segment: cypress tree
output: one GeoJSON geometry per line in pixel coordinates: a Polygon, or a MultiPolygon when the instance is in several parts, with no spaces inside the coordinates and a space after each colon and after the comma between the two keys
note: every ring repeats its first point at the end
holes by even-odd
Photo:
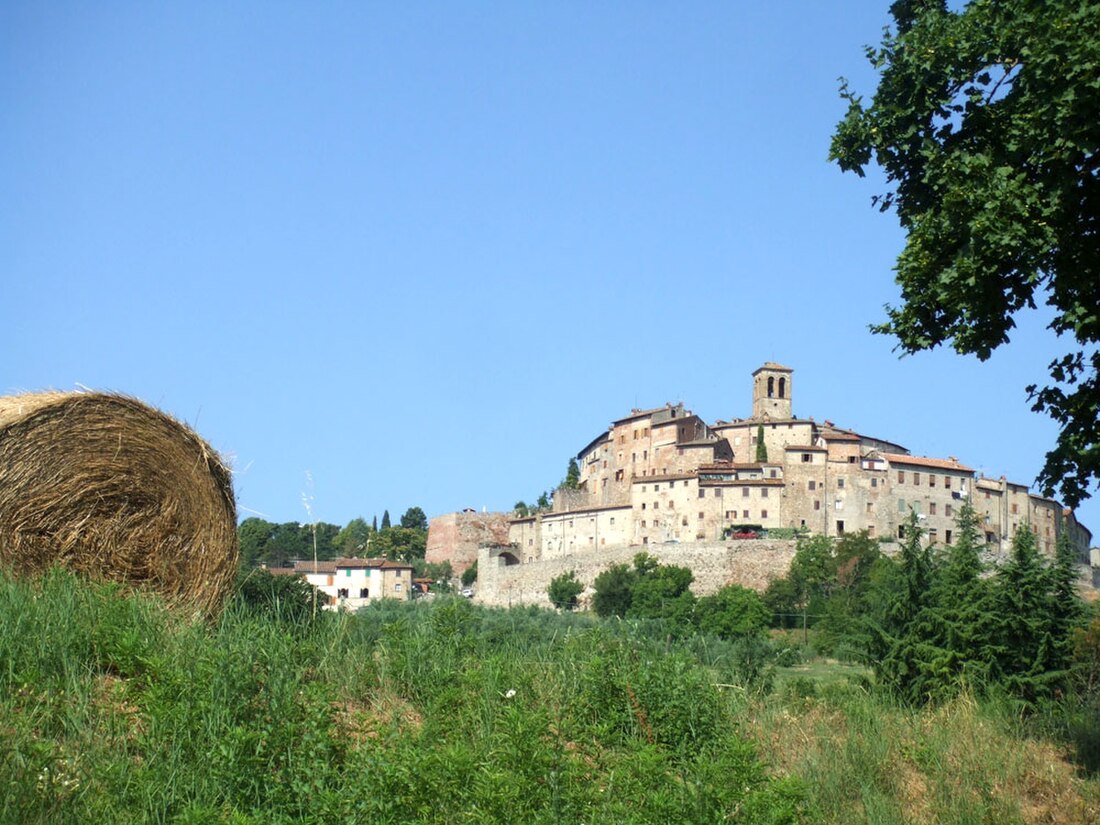
{"type": "Polygon", "coordinates": [[[389,514],[387,508],[384,512],[381,525],[383,530],[389,529],[391,526],[391,522],[389,514]]]}
{"type": "Polygon", "coordinates": [[[768,455],[764,437],[764,427],[762,423],[758,425],[756,444],[756,461],[762,463],[768,461],[768,455]]]}

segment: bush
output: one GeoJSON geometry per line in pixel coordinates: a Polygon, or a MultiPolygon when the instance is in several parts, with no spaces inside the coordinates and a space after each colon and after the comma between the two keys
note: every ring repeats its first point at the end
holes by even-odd
{"type": "Polygon", "coordinates": [[[276,575],[267,570],[258,568],[250,571],[239,579],[235,596],[236,601],[254,614],[274,618],[295,624],[313,621],[320,614],[327,597],[302,578],[294,575],[276,575]]]}
{"type": "Polygon", "coordinates": [[[548,588],[548,595],[552,604],[558,609],[573,610],[578,606],[578,598],[585,588],[584,584],[577,580],[575,572],[571,570],[552,579],[548,588]]]}

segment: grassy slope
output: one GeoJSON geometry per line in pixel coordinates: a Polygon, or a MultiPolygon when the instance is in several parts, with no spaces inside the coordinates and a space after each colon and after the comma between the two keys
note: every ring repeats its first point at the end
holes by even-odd
{"type": "Polygon", "coordinates": [[[0,577],[0,822],[637,822],[806,821],[857,822],[1084,822],[1097,820],[1100,781],[1078,778],[1055,745],[1026,738],[1010,711],[966,700],[938,711],[903,710],[866,692],[859,670],[820,664],[781,672],[775,693],[761,697],[737,688],[736,671],[723,644],[650,642],[626,627],[533,610],[481,611],[459,599],[428,605],[384,605],[358,616],[333,617],[309,629],[230,609],[216,627],[187,623],[158,609],[155,603],[55,573],[35,588],[0,577]]]}

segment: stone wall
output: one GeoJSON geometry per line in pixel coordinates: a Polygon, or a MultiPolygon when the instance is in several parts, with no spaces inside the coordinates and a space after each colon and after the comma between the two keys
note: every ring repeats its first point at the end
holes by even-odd
{"type": "Polygon", "coordinates": [[[478,548],[483,545],[503,545],[509,542],[509,514],[498,513],[459,512],[434,517],[430,520],[425,557],[426,561],[433,563],[449,561],[455,575],[460,575],[478,559],[478,548]]]}
{"type": "Polygon", "coordinates": [[[709,595],[728,584],[736,583],[762,592],[771,580],[786,575],[795,552],[796,541],[743,540],[730,542],[652,545],[645,547],[623,546],[527,564],[506,565],[493,548],[479,549],[476,600],[487,605],[504,607],[527,604],[550,606],[546,588],[554,577],[572,570],[587,587],[581,598],[582,606],[588,606],[592,595],[592,583],[598,574],[615,563],[631,564],[635,554],[644,551],[664,564],[678,565],[690,568],[696,577],[690,589],[698,596],[709,595]]]}

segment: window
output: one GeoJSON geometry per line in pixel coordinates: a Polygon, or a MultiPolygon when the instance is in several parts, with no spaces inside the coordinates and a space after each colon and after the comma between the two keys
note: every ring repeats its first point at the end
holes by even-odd
{"type": "Polygon", "coordinates": [[[648,543],[648,537],[643,537],[642,539],[642,543],[643,545],[647,545],[648,543]]]}
{"type": "Polygon", "coordinates": [[[768,498],[769,496],[769,491],[767,487],[761,489],[761,497],[764,498],[768,498]]]}
{"type": "Polygon", "coordinates": [[[809,480],[808,483],[808,490],[813,491],[816,489],[816,480],[809,480]]]}
{"type": "Polygon", "coordinates": [[[920,473],[918,472],[914,472],[913,475],[913,484],[915,485],[919,485],[920,483],[920,473]]]}
{"type": "Polygon", "coordinates": [[[648,505],[644,502],[642,502],[641,507],[642,510],[646,510],[647,506],[648,505]]]}
{"type": "Polygon", "coordinates": [[[875,526],[870,524],[867,528],[867,533],[868,537],[875,537],[875,526]]]}
{"type": "Polygon", "coordinates": [[[742,518],[746,520],[749,519],[749,511],[747,510],[743,510],[742,513],[742,518]]]}
{"type": "Polygon", "coordinates": [[[669,501],[668,504],[669,509],[674,509],[675,507],[675,502],[673,501],[669,501]]]}
{"type": "Polygon", "coordinates": [[[854,464],[858,462],[858,457],[856,456],[849,456],[848,461],[850,464],[854,464]]]}
{"type": "Polygon", "coordinates": [[[654,510],[659,509],[659,502],[655,501],[653,504],[653,508],[654,510]]]}
{"type": "Polygon", "coordinates": [[[866,505],[866,513],[868,514],[872,514],[873,512],[873,503],[871,502],[867,502],[866,505]]]}
{"type": "Polygon", "coordinates": [[[647,487],[646,485],[642,485],[641,490],[643,493],[647,491],[647,487]]]}
{"type": "Polygon", "coordinates": [[[704,512],[700,511],[698,514],[698,519],[702,520],[703,518],[704,520],[704,512]]]}
{"type": "Polygon", "coordinates": [[[646,520],[642,520],[641,523],[641,527],[644,528],[648,525],[647,524],[646,520]]]}
{"type": "Polygon", "coordinates": [[[700,498],[704,498],[705,496],[705,489],[701,488],[698,491],[698,497],[700,498]]]}
{"type": "Polygon", "coordinates": [[[935,487],[935,477],[933,474],[929,473],[929,487],[935,487]]]}
{"type": "Polygon", "coordinates": [[[929,543],[935,543],[937,540],[937,528],[928,528],[928,539],[929,543]]]}
{"type": "Polygon", "coordinates": [[[835,499],[834,504],[834,509],[838,511],[843,510],[844,503],[842,499],[835,499]]]}
{"type": "Polygon", "coordinates": [[[732,520],[736,515],[736,511],[725,511],[725,518],[728,520],[732,520]]]}
{"type": "Polygon", "coordinates": [[[801,453],[801,459],[802,463],[811,463],[812,457],[810,453],[801,453]]]}
{"type": "Polygon", "coordinates": [[[945,476],[943,482],[944,480],[944,488],[946,489],[950,489],[951,487],[951,478],[947,476],[945,476]]]}
{"type": "Polygon", "coordinates": [[[905,474],[903,470],[898,470],[898,483],[903,484],[905,480],[905,474]]]}
{"type": "Polygon", "coordinates": [[[953,533],[951,529],[947,529],[945,532],[945,543],[951,546],[953,538],[953,533]]]}
{"type": "Polygon", "coordinates": [[[813,509],[816,511],[820,510],[820,500],[815,500],[813,509]]]}
{"type": "Polygon", "coordinates": [[[761,519],[767,519],[768,517],[768,512],[766,509],[762,510],[761,511],[761,519]]]}
{"type": "Polygon", "coordinates": [[[838,489],[843,489],[845,486],[845,479],[843,478],[838,478],[837,481],[837,485],[838,489]]]}
{"type": "Polygon", "coordinates": [[[845,525],[843,520],[836,520],[836,531],[837,535],[844,535],[844,527],[845,525]]]}
{"type": "Polygon", "coordinates": [[[898,513],[905,513],[906,509],[905,498],[898,498],[898,513]]]}
{"type": "Polygon", "coordinates": [[[905,538],[904,537],[904,529],[905,531],[904,525],[899,525],[897,534],[899,539],[905,538]]]}
{"type": "Polygon", "coordinates": [[[954,516],[953,507],[950,503],[945,504],[945,516],[950,518],[954,516]]]}
{"type": "Polygon", "coordinates": [[[610,525],[614,525],[615,523],[615,516],[614,518],[613,516],[609,518],[609,521],[610,525]]]}
{"type": "Polygon", "coordinates": [[[877,486],[878,478],[876,477],[872,477],[871,480],[871,487],[873,488],[877,488],[878,484],[877,486]]]}
{"type": "Polygon", "coordinates": [[[636,462],[636,453],[632,453],[632,462],[636,462]]]}
{"type": "Polygon", "coordinates": [[[361,588],[359,592],[359,597],[364,599],[369,598],[369,588],[361,588]]]}
{"type": "Polygon", "coordinates": [[[345,575],[346,577],[350,577],[352,572],[350,568],[345,570],[345,575]]]}
{"type": "Polygon", "coordinates": [[[344,598],[344,599],[348,598],[349,592],[347,588],[339,588],[337,592],[338,598],[344,598]]]}
{"type": "Polygon", "coordinates": [[[769,472],[770,478],[774,478],[772,479],[778,478],[778,470],[774,468],[772,468],[769,472]]]}
{"type": "Polygon", "coordinates": [[[750,493],[750,491],[748,487],[743,487],[742,490],[742,498],[749,497],[750,493]]]}
{"type": "Polygon", "coordinates": [[[688,524],[688,520],[687,516],[683,516],[681,522],[682,526],[687,526],[688,524]]]}
{"type": "Polygon", "coordinates": [[[929,502],[929,515],[936,515],[937,511],[937,507],[936,502],[929,502]]]}
{"type": "Polygon", "coordinates": [[[1011,511],[1014,515],[1018,513],[1018,504],[1014,503],[1011,506],[1011,511]]]}
{"type": "Polygon", "coordinates": [[[720,488],[715,488],[715,497],[722,497],[722,489],[720,488]]]}

